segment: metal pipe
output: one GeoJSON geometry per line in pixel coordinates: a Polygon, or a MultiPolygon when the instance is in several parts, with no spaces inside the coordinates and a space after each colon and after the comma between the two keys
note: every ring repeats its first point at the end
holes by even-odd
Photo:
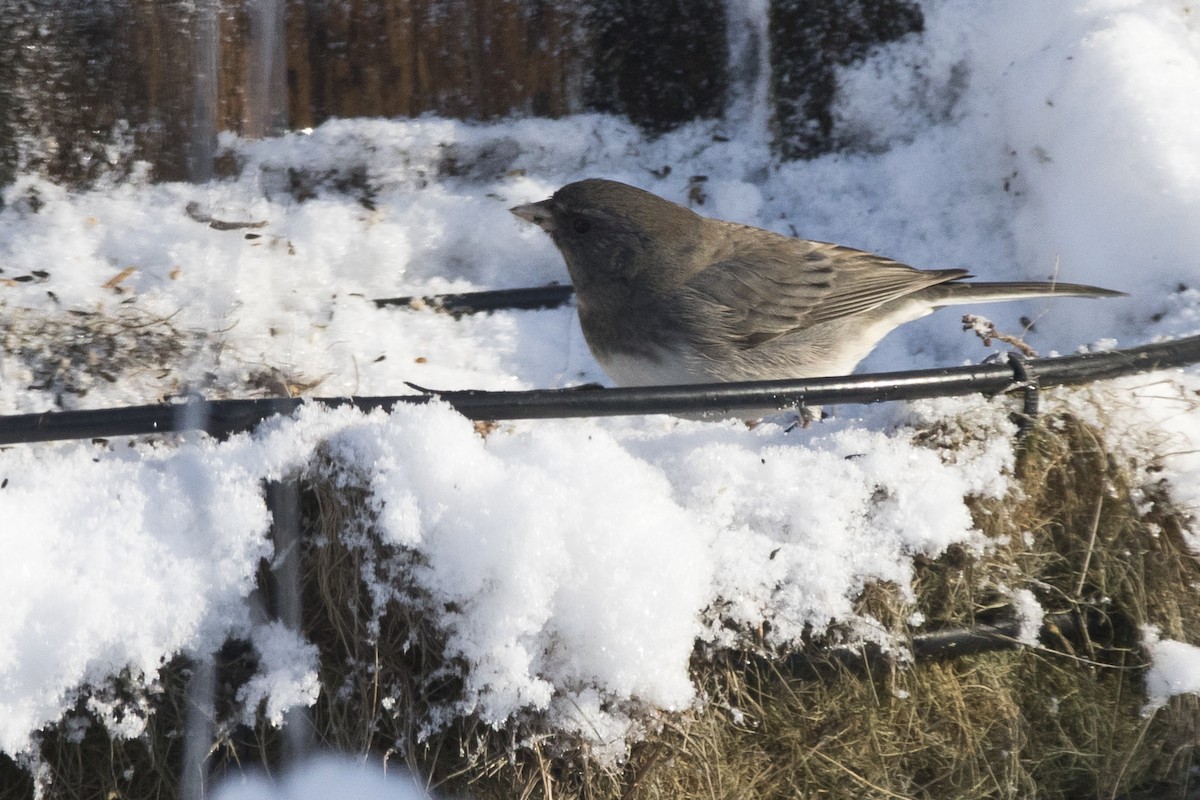
{"type": "MultiPolygon", "coordinates": [[[[783,409],[832,404],[861,404],[981,393],[992,395],[1023,386],[1009,364],[984,365],[813,379],[652,387],[588,388],[516,391],[461,391],[441,392],[415,387],[419,394],[377,397],[295,398],[192,400],[182,403],[0,416],[0,445],[46,441],[140,435],[199,429],[220,437],[246,431],[275,414],[290,414],[300,405],[314,403],[332,407],[350,405],[366,410],[442,400],[471,420],[505,420],[653,414],[701,414],[718,416],[771,408],[783,409]]],[[[1025,378],[1034,377],[1039,387],[1074,385],[1200,362],[1200,335],[1126,349],[1022,361],[1025,378]]]]}

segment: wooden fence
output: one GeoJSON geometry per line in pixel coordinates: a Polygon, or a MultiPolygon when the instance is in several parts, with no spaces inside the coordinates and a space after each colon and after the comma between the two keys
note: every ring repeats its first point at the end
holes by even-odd
{"type": "MultiPolygon", "coordinates": [[[[491,119],[508,115],[560,116],[588,109],[623,114],[650,131],[663,131],[688,120],[721,116],[731,96],[727,26],[732,0],[255,0],[0,0],[0,185],[20,172],[35,171],[72,184],[87,183],[101,173],[124,169],[134,158],[150,162],[156,179],[205,179],[212,171],[212,142],[220,129],[253,136],[316,125],[329,118],[360,116],[408,117],[430,112],[463,119],[491,119]]],[[[913,0],[772,0],[768,11],[772,106],[781,155],[800,158],[835,147],[827,108],[834,91],[833,66],[861,57],[871,46],[921,28],[922,17],[913,0]]]]}

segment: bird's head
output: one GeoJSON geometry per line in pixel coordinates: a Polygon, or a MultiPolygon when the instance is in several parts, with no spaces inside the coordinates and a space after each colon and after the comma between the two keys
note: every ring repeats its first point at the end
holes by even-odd
{"type": "Polygon", "coordinates": [[[550,234],[563,256],[576,289],[582,301],[644,293],[648,290],[667,291],[690,277],[703,219],[688,209],[626,184],[602,179],[587,179],[564,186],[549,199],[516,207],[510,210],[519,217],[537,225],[550,234]]]}

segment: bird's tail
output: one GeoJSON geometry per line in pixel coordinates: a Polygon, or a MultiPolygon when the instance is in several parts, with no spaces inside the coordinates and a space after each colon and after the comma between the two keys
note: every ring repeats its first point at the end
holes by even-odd
{"type": "Polygon", "coordinates": [[[1028,281],[1022,282],[979,282],[952,281],[928,287],[920,293],[939,306],[1008,301],[1038,297],[1089,297],[1093,298],[1126,296],[1126,293],[1089,285],[1069,283],[1028,281]]]}

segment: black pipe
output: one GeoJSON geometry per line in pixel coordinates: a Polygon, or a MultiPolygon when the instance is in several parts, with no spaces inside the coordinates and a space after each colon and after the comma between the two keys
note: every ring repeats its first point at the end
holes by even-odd
{"type": "MultiPolygon", "coordinates": [[[[960,658],[988,653],[1015,650],[1029,646],[1020,640],[1022,624],[1016,620],[990,624],[984,623],[913,634],[908,643],[914,661],[919,663],[960,658]]],[[[778,669],[789,676],[808,679],[826,678],[844,668],[858,673],[868,672],[890,661],[877,644],[868,643],[854,648],[837,647],[815,651],[804,651],[788,654],[778,661],[778,669]]],[[[1077,611],[1046,614],[1038,634],[1038,645],[1052,651],[1068,651],[1085,647],[1090,642],[1103,642],[1111,638],[1112,621],[1097,608],[1083,608],[1077,611]]],[[[760,662],[760,666],[768,667],[777,660],[762,656],[743,656],[760,662]]]]}
{"type": "Polygon", "coordinates": [[[504,309],[532,310],[558,307],[567,302],[573,294],[572,286],[551,285],[540,287],[522,288],[423,296],[414,296],[378,299],[373,301],[378,308],[396,306],[417,309],[428,308],[458,316],[476,313],[483,313],[504,309]]]}
{"type": "MultiPolygon", "coordinates": [[[[248,430],[274,414],[289,414],[305,402],[333,406],[353,405],[362,410],[392,407],[400,403],[421,404],[439,398],[471,420],[501,420],[654,414],[704,414],[716,417],[773,408],[782,409],[840,403],[859,404],[982,393],[992,395],[1023,386],[1008,364],[983,365],[815,379],[653,387],[511,391],[436,391],[420,389],[421,394],[376,397],[234,399],[20,415],[0,417],[0,445],[53,440],[101,438],[199,429],[220,437],[248,430]]],[[[1024,383],[1034,378],[1040,387],[1072,385],[1200,362],[1200,336],[1120,350],[1023,361],[1024,383]]]]}

